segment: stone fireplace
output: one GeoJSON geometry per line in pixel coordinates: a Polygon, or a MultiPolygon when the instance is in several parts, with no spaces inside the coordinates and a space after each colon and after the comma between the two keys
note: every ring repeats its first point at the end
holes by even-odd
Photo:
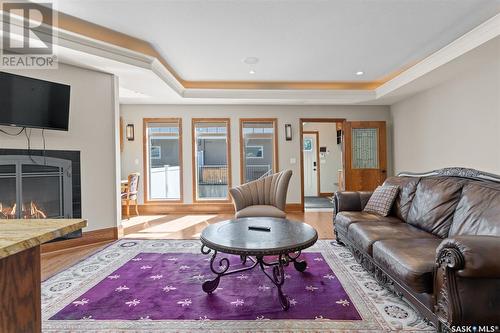
{"type": "MultiPolygon", "coordinates": [[[[58,218],[81,218],[80,164],[80,152],[72,151],[36,150],[0,149],[0,219],[35,219],[58,218]]],[[[67,238],[81,237],[81,230],[67,236],[67,238]]]]}

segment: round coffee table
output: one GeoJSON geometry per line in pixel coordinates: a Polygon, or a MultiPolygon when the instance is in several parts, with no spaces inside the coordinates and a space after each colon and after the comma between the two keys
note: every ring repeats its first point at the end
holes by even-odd
{"type": "Polygon", "coordinates": [[[307,262],[298,260],[302,250],[312,246],[317,240],[318,236],[316,230],[305,223],[289,221],[285,219],[262,217],[253,217],[225,221],[210,225],[202,231],[200,238],[202,244],[201,253],[206,254],[213,252],[210,264],[211,271],[217,276],[213,279],[203,283],[202,288],[206,293],[211,293],[218,287],[221,276],[247,271],[259,266],[265,274],[278,289],[279,301],[285,311],[290,307],[287,296],[281,291],[284,283],[284,268],[292,261],[296,270],[302,272],[307,268],[307,262]],[[251,265],[229,271],[230,264],[228,258],[222,257],[215,264],[218,252],[239,255],[243,265],[247,264],[247,259],[251,261],[251,265]],[[278,258],[269,262],[265,260],[264,256],[275,256],[278,258]],[[266,271],[267,266],[272,268],[272,274],[266,271]]]}

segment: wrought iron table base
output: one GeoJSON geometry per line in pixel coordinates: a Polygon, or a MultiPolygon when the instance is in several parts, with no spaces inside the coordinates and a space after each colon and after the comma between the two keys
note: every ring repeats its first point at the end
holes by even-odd
{"type": "Polygon", "coordinates": [[[289,300],[282,290],[285,279],[284,268],[288,266],[290,262],[293,262],[294,266],[297,271],[302,272],[307,268],[307,263],[303,260],[298,260],[301,253],[301,251],[279,255],[277,261],[266,262],[263,255],[255,256],[240,255],[241,263],[245,265],[248,259],[253,263],[249,266],[229,271],[230,262],[225,256],[218,261],[218,266],[214,265],[218,252],[217,250],[213,250],[203,245],[200,251],[204,254],[209,254],[213,251],[212,257],[210,260],[210,268],[213,273],[217,275],[213,280],[205,281],[202,285],[203,291],[210,294],[217,289],[221,277],[228,275],[247,271],[259,266],[264,273],[278,289],[279,302],[284,310],[288,310],[290,306],[289,300]],[[267,267],[272,267],[272,274],[268,273],[266,270],[267,267]]]}

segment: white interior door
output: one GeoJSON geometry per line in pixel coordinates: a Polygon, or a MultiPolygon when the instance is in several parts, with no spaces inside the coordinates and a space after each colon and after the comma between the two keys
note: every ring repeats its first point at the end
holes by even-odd
{"type": "Polygon", "coordinates": [[[317,133],[303,133],[303,148],[304,164],[303,168],[304,176],[304,196],[319,196],[318,190],[318,168],[317,141],[317,133]]]}

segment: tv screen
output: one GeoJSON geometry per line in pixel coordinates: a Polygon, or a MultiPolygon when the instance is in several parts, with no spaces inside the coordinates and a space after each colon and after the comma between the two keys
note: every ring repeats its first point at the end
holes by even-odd
{"type": "Polygon", "coordinates": [[[47,129],[68,131],[69,118],[70,86],[26,77],[0,72],[0,124],[12,126],[47,129]]]}

